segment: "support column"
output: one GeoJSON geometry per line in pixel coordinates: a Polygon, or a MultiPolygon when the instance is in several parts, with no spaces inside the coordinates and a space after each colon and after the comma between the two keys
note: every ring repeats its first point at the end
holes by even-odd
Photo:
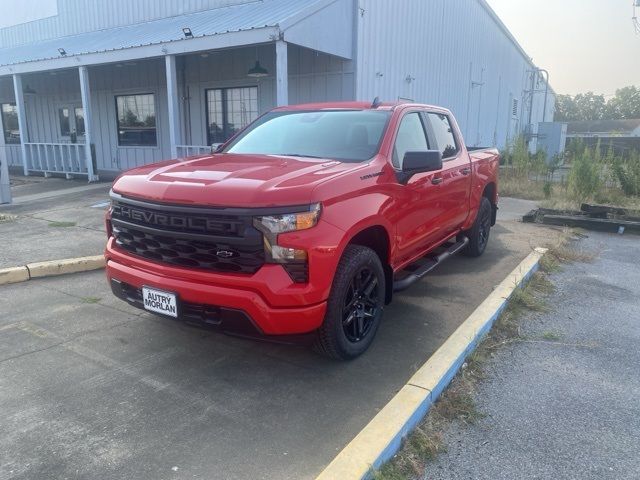
{"type": "Polygon", "coordinates": [[[18,118],[19,130],[21,146],[21,154],[22,158],[24,175],[29,176],[27,153],[27,148],[25,144],[28,140],[28,133],[26,123],[26,113],[24,101],[24,97],[22,83],[22,79],[20,75],[14,73],[13,77],[14,89],[14,94],[16,103],[18,118]]]}
{"type": "Polygon", "coordinates": [[[0,204],[11,203],[12,199],[11,195],[8,162],[8,157],[5,149],[4,129],[1,114],[0,116],[0,204]]]}
{"type": "Polygon", "coordinates": [[[176,59],[175,55],[167,55],[165,57],[168,109],[169,137],[170,137],[171,153],[171,158],[178,158],[178,147],[181,143],[181,134],[179,110],[179,98],[176,65],[176,59]]]}
{"type": "Polygon", "coordinates": [[[287,43],[281,39],[275,42],[276,56],[276,100],[277,106],[285,106],[289,104],[288,91],[288,52],[287,43]]]}
{"type": "Polygon", "coordinates": [[[92,110],[90,88],[89,77],[89,73],[86,66],[81,66],[79,69],[79,74],[81,94],[82,105],[84,113],[85,129],[85,158],[88,175],[88,181],[91,182],[98,181],[98,177],[94,171],[92,152],[92,134],[93,130],[92,117],[92,110]]]}

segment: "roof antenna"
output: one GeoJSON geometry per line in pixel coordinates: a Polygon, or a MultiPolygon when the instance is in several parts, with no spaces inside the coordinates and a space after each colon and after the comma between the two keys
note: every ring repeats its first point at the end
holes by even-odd
{"type": "Polygon", "coordinates": [[[380,97],[375,97],[371,106],[371,109],[376,109],[381,106],[381,102],[379,98],[380,97]]]}

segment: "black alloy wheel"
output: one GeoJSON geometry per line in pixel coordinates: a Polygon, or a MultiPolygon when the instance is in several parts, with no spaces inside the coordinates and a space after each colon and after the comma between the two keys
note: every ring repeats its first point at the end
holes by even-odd
{"type": "Polygon", "coordinates": [[[348,289],[345,299],[342,318],[344,319],[342,323],[345,336],[349,342],[354,343],[361,342],[370,333],[373,323],[381,308],[379,304],[379,284],[376,276],[369,267],[363,267],[354,275],[348,289]]]}

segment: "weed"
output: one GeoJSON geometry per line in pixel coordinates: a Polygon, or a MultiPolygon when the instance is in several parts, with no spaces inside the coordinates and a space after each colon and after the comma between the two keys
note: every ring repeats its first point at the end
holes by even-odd
{"type": "Polygon", "coordinates": [[[5,214],[0,214],[0,223],[6,223],[11,222],[16,220],[16,217],[11,215],[5,214]]]}
{"type": "Polygon", "coordinates": [[[561,333],[553,331],[547,331],[542,334],[541,338],[547,341],[550,341],[555,342],[560,341],[563,337],[561,333]]]}
{"type": "Polygon", "coordinates": [[[102,299],[103,298],[97,297],[85,297],[83,298],[82,299],[82,303],[89,304],[95,304],[99,303],[102,299]]]}
{"type": "Polygon", "coordinates": [[[76,222],[55,221],[50,221],[49,223],[49,227],[58,228],[67,228],[74,227],[76,226],[76,222]]]}
{"type": "Polygon", "coordinates": [[[574,198],[579,201],[584,201],[594,197],[601,190],[603,171],[600,150],[596,149],[594,153],[590,150],[586,150],[584,154],[575,159],[569,176],[569,187],[574,198]]]}

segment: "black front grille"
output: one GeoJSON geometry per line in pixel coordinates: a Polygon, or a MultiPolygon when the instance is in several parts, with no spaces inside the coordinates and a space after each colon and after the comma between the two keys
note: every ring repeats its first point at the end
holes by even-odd
{"type": "Polygon", "coordinates": [[[217,213],[210,209],[200,209],[192,207],[165,206],[124,199],[119,196],[112,201],[112,222],[113,234],[117,246],[133,254],[152,261],[184,267],[202,269],[228,273],[251,274],[256,273],[265,262],[265,258],[262,234],[252,226],[253,216],[248,213],[243,215],[233,215],[226,212],[217,213]]]}
{"type": "Polygon", "coordinates": [[[113,233],[118,246],[132,253],[150,260],[171,264],[183,267],[215,270],[221,272],[244,273],[253,274],[264,264],[264,249],[262,245],[258,246],[227,245],[223,244],[175,238],[165,235],[157,235],[145,232],[139,229],[127,227],[114,222],[113,233]]]}

